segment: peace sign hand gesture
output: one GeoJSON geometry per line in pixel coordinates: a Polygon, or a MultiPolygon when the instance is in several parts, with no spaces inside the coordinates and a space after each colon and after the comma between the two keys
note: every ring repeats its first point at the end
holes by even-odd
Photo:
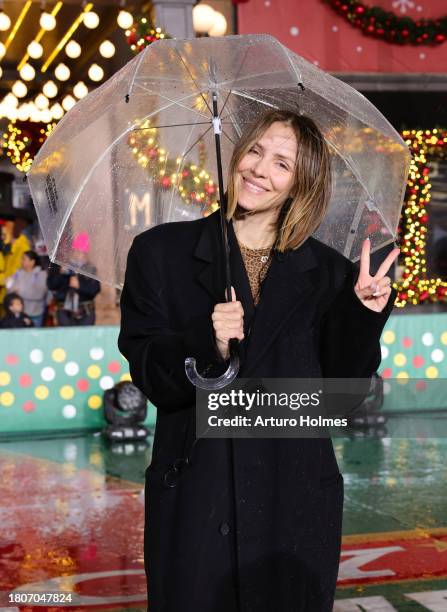
{"type": "Polygon", "coordinates": [[[370,275],[370,241],[368,238],[363,242],[360,260],[360,269],[358,278],[354,288],[355,293],[362,304],[371,310],[378,312],[382,311],[387,303],[391,292],[391,279],[386,274],[400,252],[399,248],[393,249],[382,262],[374,277],[370,275]]]}

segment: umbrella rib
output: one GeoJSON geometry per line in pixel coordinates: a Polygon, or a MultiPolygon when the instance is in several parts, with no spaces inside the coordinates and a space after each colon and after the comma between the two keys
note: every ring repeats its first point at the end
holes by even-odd
{"type": "Polygon", "coordinates": [[[213,114],[213,113],[207,101],[197,83],[191,71],[188,66],[184,60],[177,47],[175,47],[175,50],[182,62],[190,76],[199,93],[206,105],[211,115],[213,114]]]}
{"type": "Polygon", "coordinates": [[[222,129],[222,132],[231,143],[235,146],[236,144],[229,136],[226,132],[226,131],[222,129]]]}
{"type": "Polygon", "coordinates": [[[187,150],[187,151],[182,154],[182,159],[186,157],[186,156],[194,147],[209,131],[211,129],[212,125],[208,128],[200,135],[199,136],[187,150]]]}
{"type": "MultiPolygon", "coordinates": [[[[152,95],[156,95],[175,104],[189,111],[197,113],[200,116],[205,118],[208,116],[198,110],[180,103],[176,100],[174,100],[169,97],[165,94],[158,92],[155,94],[153,94],[151,90],[141,85],[139,85],[142,89],[152,95]]],[[[196,95],[196,91],[192,94],[188,94],[187,98],[191,95],[196,95]]]]}
{"type": "MultiPolygon", "coordinates": [[[[234,82],[238,81],[242,70],[242,68],[246,60],[247,55],[249,50],[249,48],[247,48],[244,55],[243,59],[241,63],[236,77],[234,80],[234,82]]],[[[232,92],[233,88],[231,87],[226,97],[223,105],[219,115],[220,118],[225,108],[229,98],[232,92]]]]}
{"type": "MultiPolygon", "coordinates": [[[[116,138],[114,140],[96,160],[90,169],[87,175],[82,182],[75,197],[73,199],[72,203],[65,213],[60,228],[58,238],[53,250],[52,257],[56,253],[64,230],[68,219],[70,216],[86,184],[97,167],[115,144],[126,134],[130,133],[133,131],[131,127],[129,127],[116,138]]],[[[155,114],[163,111],[173,106],[176,102],[171,102],[171,103],[150,113],[144,118],[142,120],[148,119],[155,114]]],[[[181,99],[183,100],[196,95],[195,92],[181,99]]],[[[210,126],[207,131],[212,128],[210,126]]]]}
{"type": "Polygon", "coordinates": [[[142,131],[149,130],[154,129],[152,130],[159,129],[169,127],[184,127],[188,126],[205,125],[210,125],[212,121],[208,121],[204,122],[191,123],[175,124],[170,124],[158,126],[152,126],[144,128],[136,128],[131,131],[142,131]]]}

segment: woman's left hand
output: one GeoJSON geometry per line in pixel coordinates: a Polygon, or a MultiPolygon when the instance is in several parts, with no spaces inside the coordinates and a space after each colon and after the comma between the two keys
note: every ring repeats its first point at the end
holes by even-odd
{"type": "Polygon", "coordinates": [[[360,261],[360,269],[358,278],[354,288],[355,293],[364,306],[376,312],[381,312],[387,303],[391,292],[391,279],[386,274],[400,252],[399,248],[393,249],[382,262],[374,277],[370,275],[370,240],[366,239],[363,243],[360,261]]]}

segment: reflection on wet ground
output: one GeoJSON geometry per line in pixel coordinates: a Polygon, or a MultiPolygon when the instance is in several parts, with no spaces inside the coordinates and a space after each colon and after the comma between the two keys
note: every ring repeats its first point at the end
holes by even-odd
{"type": "MultiPolygon", "coordinates": [[[[73,609],[145,610],[145,581],[143,565],[143,491],[144,471],[150,460],[151,444],[121,444],[109,447],[99,434],[89,434],[61,438],[6,441],[0,442],[0,576],[1,606],[14,610],[59,609],[51,606],[26,605],[6,595],[19,587],[22,593],[72,592],[72,601],[63,606],[73,609]]],[[[446,516],[447,438],[395,438],[372,439],[334,439],[337,458],[345,479],[344,539],[335,610],[341,612],[401,610],[415,612],[422,610],[447,611],[447,520],[446,516]]],[[[400,417],[403,426],[407,417],[400,417]]]]}

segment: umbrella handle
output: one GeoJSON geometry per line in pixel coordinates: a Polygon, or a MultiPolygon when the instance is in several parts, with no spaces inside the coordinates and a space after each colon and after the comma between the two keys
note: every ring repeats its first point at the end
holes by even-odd
{"type": "Polygon", "coordinates": [[[188,378],[193,385],[201,389],[208,390],[218,390],[230,384],[236,377],[239,371],[240,363],[239,356],[235,345],[237,342],[230,341],[230,363],[226,371],[220,376],[216,378],[205,378],[198,373],[196,367],[196,359],[192,357],[185,358],[185,371],[188,378]]]}

